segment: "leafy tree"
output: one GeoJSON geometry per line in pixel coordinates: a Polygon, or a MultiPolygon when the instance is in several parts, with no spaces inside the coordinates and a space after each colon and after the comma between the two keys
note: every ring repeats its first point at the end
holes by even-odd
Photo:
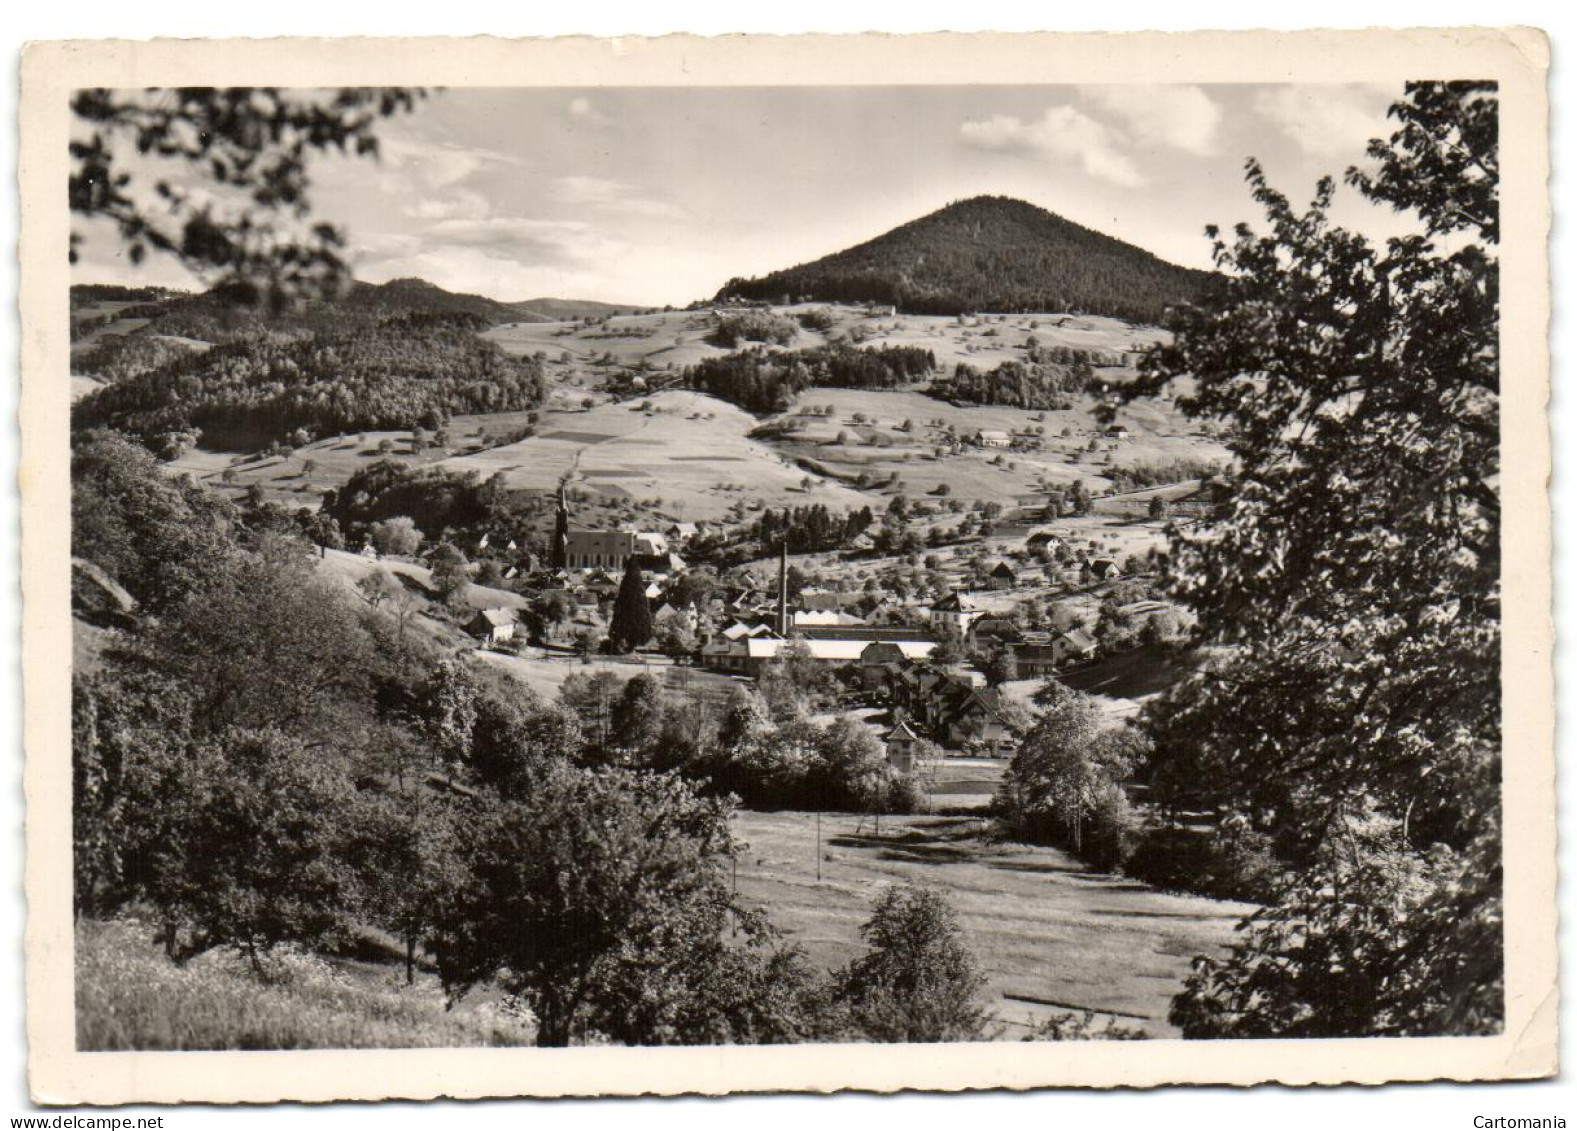
{"type": "Polygon", "coordinates": [[[456,823],[463,817],[448,795],[417,788],[387,793],[365,791],[357,797],[352,823],[352,845],[347,854],[357,867],[361,911],[375,922],[396,933],[404,944],[406,984],[414,984],[418,948],[434,929],[443,897],[465,878],[455,853],[456,823]]]}
{"type": "Polygon", "coordinates": [[[71,554],[99,564],[150,612],[159,613],[177,604],[224,571],[237,551],[233,509],[221,497],[184,480],[165,475],[150,452],[121,435],[96,430],[79,432],[72,439],[71,554]]]}
{"type": "Polygon", "coordinates": [[[633,761],[643,761],[647,752],[656,747],[663,733],[663,726],[667,708],[666,698],[660,681],[650,673],[642,672],[626,681],[612,710],[611,722],[616,741],[633,761]]]}
{"type": "Polygon", "coordinates": [[[404,516],[396,516],[380,522],[372,523],[369,534],[375,548],[380,554],[411,557],[417,553],[423,538],[422,533],[411,518],[404,516]]]}
{"type": "Polygon", "coordinates": [[[418,721],[421,730],[442,758],[452,766],[469,760],[477,717],[477,705],[480,689],[469,664],[459,655],[448,655],[439,660],[429,674],[418,700],[418,721]]]}
{"type": "Polygon", "coordinates": [[[757,688],[769,706],[774,718],[781,720],[800,716],[813,709],[831,692],[833,677],[824,664],[814,658],[803,637],[794,636],[778,649],[773,658],[762,666],[756,680],[757,688]]]}
{"type": "Polygon", "coordinates": [[[541,702],[536,696],[515,686],[486,690],[476,698],[468,768],[474,781],[482,783],[508,799],[525,796],[538,776],[555,763],[570,763],[580,756],[584,740],[581,722],[572,711],[558,704],[541,702]]]}
{"type": "MultiPolygon", "coordinates": [[[[1383,250],[1328,220],[1335,182],[1323,179],[1308,211],[1297,212],[1251,161],[1247,178],[1270,226],[1263,235],[1241,224],[1230,243],[1217,237],[1216,256],[1226,278],[1220,299],[1178,315],[1173,342],[1153,355],[1141,392],[1152,392],[1186,371],[1199,383],[1177,403],[1189,415],[1222,419],[1235,467],[1215,485],[1224,498],[1209,520],[1173,534],[1167,561],[1171,585],[1198,610],[1203,638],[1236,646],[1230,657],[1159,704],[1152,716],[1159,770],[1196,799],[1243,812],[1305,878],[1288,886],[1275,911],[1288,923],[1346,914],[1323,899],[1313,873],[1359,814],[1397,821],[1398,835],[1375,849],[1395,874],[1418,874],[1440,845],[1479,861],[1499,859],[1500,559],[1496,93],[1492,83],[1411,83],[1391,112],[1401,128],[1369,148],[1380,173],[1349,172],[1347,180],[1371,199],[1416,213],[1424,233],[1392,239],[1383,250]]],[[[1314,947],[1285,958],[1301,995],[1346,995],[1361,975],[1370,1001],[1406,1003],[1395,1015],[1351,1016],[1352,1031],[1480,1032],[1500,1024],[1499,934],[1485,929],[1470,938],[1484,953],[1468,952],[1446,904],[1495,919],[1500,903],[1499,869],[1485,866],[1434,892],[1396,924],[1396,938],[1351,952],[1357,968],[1329,968],[1314,947]],[[1435,955],[1454,1009],[1435,1009],[1403,992],[1408,982],[1386,957],[1402,951],[1435,955]],[[1486,985],[1462,981],[1468,971],[1491,979],[1486,985]]],[[[1238,954],[1223,987],[1245,976],[1278,928],[1267,920],[1238,954]]],[[[1299,1022],[1268,998],[1261,1014],[1242,1023],[1269,1033],[1299,1022]]]]}
{"type": "Polygon", "coordinates": [[[724,804],[703,799],[675,777],[614,770],[556,769],[546,774],[524,803],[505,803],[466,830],[461,851],[469,876],[446,903],[436,947],[443,982],[453,995],[494,979],[531,1009],[537,1021],[537,1044],[557,1048],[602,1032],[634,1044],[685,1040],[688,1028],[677,1020],[705,1003],[696,986],[723,960],[719,945],[733,909],[721,867],[732,849],[724,804]]]}
{"type": "Polygon", "coordinates": [[[170,784],[185,762],[191,732],[190,703],[179,686],[158,671],[140,671],[113,665],[95,674],[74,673],[72,701],[74,900],[78,913],[99,914],[111,912],[143,895],[146,879],[161,872],[161,864],[179,832],[180,813],[170,784]]]}
{"type": "Polygon", "coordinates": [[[444,603],[454,605],[463,602],[471,581],[471,567],[463,552],[447,540],[435,547],[429,559],[430,577],[433,590],[444,603]]]}
{"type": "Polygon", "coordinates": [[[1016,661],[1012,649],[999,644],[977,660],[977,665],[991,687],[997,687],[1004,683],[1012,681],[1018,678],[1016,661]]]}
{"type": "Polygon", "coordinates": [[[571,622],[574,612],[574,607],[569,595],[561,590],[546,590],[531,599],[527,612],[527,618],[535,635],[545,639],[551,639],[561,627],[571,622]]]}
{"type": "Polygon", "coordinates": [[[834,1000],[848,1010],[853,1025],[865,1039],[884,1042],[923,1043],[985,1039],[992,1019],[979,1000],[986,980],[966,942],[956,914],[943,895],[929,888],[893,885],[884,892],[860,933],[871,949],[837,975],[834,1000]]]}
{"type": "Polygon", "coordinates": [[[398,578],[388,569],[379,568],[367,574],[356,583],[357,592],[374,610],[397,594],[403,587],[398,578]]]}
{"type": "Polygon", "coordinates": [[[1356,1034],[1399,1036],[1496,1033],[1503,1012],[1500,902],[1482,899],[1483,873],[1498,887],[1501,860],[1483,851],[1493,840],[1483,837],[1464,855],[1438,844],[1426,854],[1409,851],[1397,821],[1354,813],[1339,836],[1325,840],[1311,865],[1283,879],[1273,901],[1245,921],[1229,958],[1197,958],[1185,991],[1174,1000],[1170,1017],[1188,1037],[1331,1038],[1356,1034]]]}
{"type": "Polygon", "coordinates": [[[317,576],[297,543],[297,552],[283,560],[254,555],[239,556],[221,577],[174,608],[146,635],[143,647],[149,659],[182,684],[193,703],[193,717],[201,728],[217,734],[228,728],[281,729],[298,734],[332,734],[362,708],[371,663],[370,640],[337,586],[317,576]]]}
{"type": "Polygon", "coordinates": [[[609,634],[610,645],[617,651],[625,652],[633,651],[650,641],[653,631],[650,603],[645,593],[646,585],[642,569],[632,556],[627,562],[615,603],[609,634]]]}
{"type": "MultiPolygon", "coordinates": [[[[305,95],[272,88],[189,87],[180,89],[116,90],[97,88],[75,91],[70,108],[79,126],[70,143],[69,205],[74,217],[113,224],[133,264],[141,263],[150,250],[171,255],[199,275],[219,275],[242,297],[255,298],[261,291],[280,303],[293,292],[320,292],[338,285],[349,273],[341,254],[345,234],[328,223],[304,224],[310,210],[307,158],[311,152],[337,152],[377,158],[377,121],[412,108],[423,92],[401,88],[359,88],[305,95]],[[125,157],[134,151],[143,162],[156,159],[171,175],[155,174],[151,194],[137,182],[125,157]],[[177,170],[209,183],[196,192],[181,185],[177,170]]],[[[72,232],[71,259],[75,263],[80,234],[72,232]]]]}
{"type": "Polygon", "coordinates": [[[167,830],[170,837],[153,858],[156,867],[141,877],[140,888],[159,916],[166,953],[179,964],[217,946],[234,946],[264,975],[263,957],[283,942],[322,943],[342,926],[353,899],[352,880],[341,849],[351,805],[352,789],[341,765],[277,731],[233,730],[219,740],[195,748],[163,778],[166,787],[149,816],[167,830]]]}
{"type": "Polygon", "coordinates": [[[1021,835],[1033,840],[1066,844],[1075,852],[1083,852],[1084,829],[1092,813],[1104,801],[1113,777],[1093,756],[1103,723],[1100,708],[1089,696],[1066,687],[1054,679],[1047,679],[1033,699],[1041,714],[1022,739],[1005,772],[996,797],[996,806],[1021,835]]]}
{"type": "Polygon", "coordinates": [[[666,621],[657,631],[657,642],[663,653],[678,661],[693,656],[700,644],[695,633],[684,618],[676,617],[666,621]]]}
{"type": "Polygon", "coordinates": [[[614,706],[622,695],[624,681],[612,672],[603,670],[588,674],[572,673],[560,687],[559,698],[561,703],[575,715],[585,736],[588,751],[600,762],[603,758],[608,744],[614,737],[612,718],[614,706]]]}

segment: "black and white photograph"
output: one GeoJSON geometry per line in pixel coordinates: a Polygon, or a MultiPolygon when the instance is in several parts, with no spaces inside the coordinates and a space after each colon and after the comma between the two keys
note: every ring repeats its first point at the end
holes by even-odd
{"type": "MultiPolygon", "coordinates": [[[[342,1050],[608,1050],[956,1046],[1029,1072],[1099,1041],[1172,1058],[1171,1080],[1232,1078],[1192,1057],[1286,1041],[1261,1079],[1367,1079],[1370,1069],[1303,1068],[1299,1048],[1451,1037],[1386,1079],[1547,1074],[1554,1052],[1472,1068],[1475,1047],[1523,1048],[1539,978],[1553,979],[1551,736],[1544,435],[1514,441],[1502,414],[1543,423],[1543,347],[1507,330],[1501,260],[1540,280],[1545,201],[1512,197],[1507,121],[1542,125],[1542,73],[1514,85],[1466,55],[1462,67],[1339,81],[1150,81],[1137,69],[1079,82],[980,68],[975,81],[661,82],[365,84],[363,66],[284,85],[108,83],[79,66],[44,114],[59,217],[24,254],[48,262],[57,355],[27,378],[51,405],[59,477],[49,579],[28,592],[29,650],[61,673],[54,770],[69,808],[50,831],[70,1015],[50,1020],[72,1054],[342,1050]],[[1543,919],[1508,911],[1511,874],[1533,886],[1543,919]]],[[[1516,175],[1542,193],[1542,136],[1516,175]]]]}

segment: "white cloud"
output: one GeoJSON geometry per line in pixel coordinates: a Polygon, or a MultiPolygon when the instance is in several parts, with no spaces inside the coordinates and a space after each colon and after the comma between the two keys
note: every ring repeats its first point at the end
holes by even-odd
{"type": "Polygon", "coordinates": [[[1254,99],[1254,110],[1278,128],[1311,157],[1336,157],[1358,162],[1363,158],[1368,138],[1388,136],[1391,131],[1384,114],[1398,92],[1389,88],[1361,86],[1303,86],[1274,88],[1260,91],[1254,99]]]}
{"type": "Polygon", "coordinates": [[[622,182],[592,176],[573,175],[556,178],[551,185],[550,192],[555,200],[573,205],[595,208],[604,212],[660,219],[681,218],[685,213],[681,208],[670,202],[643,195],[635,188],[622,182]]]}
{"type": "Polygon", "coordinates": [[[1090,176],[1124,187],[1138,187],[1146,181],[1133,161],[1121,150],[1122,139],[1114,130],[1071,106],[1049,107],[1039,120],[1027,122],[1013,116],[997,115],[988,119],[965,121],[960,128],[961,140],[967,145],[984,150],[1013,153],[1051,160],[1075,159],[1090,176]]]}
{"type": "Polygon", "coordinates": [[[1222,119],[1222,110],[1200,87],[1191,85],[1113,85],[1082,85],[1078,90],[1082,100],[1120,121],[1133,142],[1147,146],[1170,148],[1197,155],[1208,155],[1216,151],[1218,128],[1222,119]]]}
{"type": "Polygon", "coordinates": [[[600,127],[609,123],[610,119],[587,98],[582,96],[577,96],[570,101],[567,108],[567,113],[573,122],[590,127],[600,127]]]}
{"type": "Polygon", "coordinates": [[[486,168],[502,166],[518,166],[523,163],[519,158],[484,148],[463,146],[391,134],[382,139],[380,145],[380,160],[386,170],[412,177],[431,190],[444,189],[458,184],[486,168]]]}
{"type": "Polygon", "coordinates": [[[416,232],[382,234],[359,240],[358,276],[409,274],[411,264],[440,262],[448,255],[474,263],[478,254],[492,260],[545,268],[589,269],[630,253],[626,242],[601,232],[586,222],[574,220],[554,220],[512,216],[491,216],[476,218],[454,217],[435,221],[416,232]],[[391,264],[407,265],[392,269],[391,264]]]}
{"type": "Polygon", "coordinates": [[[475,190],[463,188],[455,188],[442,195],[426,196],[403,208],[404,214],[415,219],[429,221],[451,219],[481,219],[487,217],[491,210],[487,198],[475,190]]]}

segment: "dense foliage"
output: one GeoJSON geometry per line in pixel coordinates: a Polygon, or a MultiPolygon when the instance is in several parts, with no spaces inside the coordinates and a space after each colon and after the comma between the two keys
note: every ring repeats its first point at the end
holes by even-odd
{"type": "Polygon", "coordinates": [[[1078,362],[1068,365],[1053,363],[1028,363],[1010,360],[984,372],[965,363],[959,363],[951,376],[935,380],[927,390],[932,396],[960,404],[998,405],[1036,410],[1066,410],[1072,408],[1076,398],[1085,392],[1094,373],[1087,363],[1078,362]]]}
{"type": "Polygon", "coordinates": [[[537,510],[517,493],[508,491],[498,477],[483,479],[474,472],[452,472],[439,467],[418,467],[392,460],[378,460],[356,471],[343,486],[325,496],[322,509],[350,535],[376,523],[406,518],[427,536],[437,538],[446,530],[464,531],[479,538],[484,533],[503,542],[528,538],[528,526],[537,510]]]}
{"type": "Polygon", "coordinates": [[[1022,839],[1065,847],[1100,867],[1114,870],[1123,864],[1137,839],[1137,825],[1121,783],[1130,775],[1143,743],[1126,730],[1106,728],[1100,707],[1092,698],[1048,678],[1034,699],[1041,712],[1018,744],[992,804],[996,813],[1022,839]]]}
{"type": "Polygon", "coordinates": [[[250,336],[177,359],[160,368],[94,392],[74,407],[78,425],[108,426],[146,435],[196,429],[214,446],[246,448],[285,438],[300,428],[318,437],[358,430],[434,427],[458,413],[512,411],[536,407],[544,396],[541,369],[532,361],[513,358],[476,336],[474,325],[448,318],[426,315],[395,317],[350,331],[327,330],[296,337],[269,335],[250,336]]]}
{"type": "Polygon", "coordinates": [[[72,356],[71,368],[74,375],[92,376],[111,383],[135,377],[157,370],[202,348],[187,340],[158,334],[131,333],[105,335],[72,356]]]}
{"type": "Polygon", "coordinates": [[[1348,179],[1372,199],[1416,210],[1426,233],[1393,239],[1382,249],[1329,221],[1334,182],[1324,180],[1310,209],[1297,212],[1251,162],[1248,180],[1269,221],[1265,234],[1243,225],[1215,251],[1228,280],[1220,300],[1177,317],[1174,341],[1154,355],[1145,392],[1187,373],[1198,383],[1176,403],[1190,415],[1223,419],[1235,466],[1210,520],[1175,530],[1168,560],[1172,587],[1198,610],[1204,639],[1233,646],[1209,672],[1183,685],[1152,711],[1155,785],[1171,802],[1237,811],[1269,838],[1294,875],[1227,961],[1203,960],[1176,1010],[1190,1036],[1380,1032],[1482,1033],[1501,1025],[1499,815],[1501,738],[1498,276],[1496,257],[1496,91],[1491,83],[1413,83],[1391,112],[1402,128],[1370,149],[1381,171],[1348,179]],[[1420,967],[1393,964],[1399,953],[1425,955],[1437,985],[1414,993],[1420,967]],[[1321,1002],[1362,997],[1349,1014],[1307,1014],[1321,1002]],[[1289,932],[1309,941],[1289,954],[1280,939],[1289,932]]]}
{"type": "MultiPolygon", "coordinates": [[[[150,252],[171,256],[194,273],[220,275],[252,297],[283,303],[295,294],[331,291],[347,278],[343,231],[326,222],[311,223],[309,157],[325,152],[375,159],[379,152],[378,125],[383,118],[410,111],[425,92],[403,88],[355,88],[294,92],[279,88],[194,86],[182,88],[85,88],[73,92],[70,107],[75,126],[69,146],[68,201],[73,217],[113,225],[131,263],[139,265],[150,252]]],[[[75,263],[80,233],[72,232],[70,255],[75,263]]]]}
{"type": "Polygon", "coordinates": [[[808,506],[763,511],[749,533],[766,553],[786,545],[790,553],[817,553],[840,548],[872,526],[874,518],[869,506],[837,517],[823,504],[813,504],[808,506]]]}
{"type": "Polygon", "coordinates": [[[930,373],[936,364],[932,351],[910,346],[856,347],[840,344],[793,351],[769,350],[762,346],[735,352],[720,358],[707,358],[686,370],[686,380],[692,387],[759,414],[782,412],[791,406],[798,393],[809,387],[884,389],[902,387],[930,373]]]}
{"type": "Polygon", "coordinates": [[[980,311],[1079,311],[1156,324],[1169,306],[1198,298],[1211,278],[1207,273],[1180,268],[1126,243],[1078,225],[1025,202],[1008,198],[984,196],[956,202],[863,244],[809,263],[757,278],[729,280],[717,296],[777,301],[785,297],[831,302],[891,304],[912,313],[953,314],[980,311]]]}
{"type": "Polygon", "coordinates": [[[985,1040],[992,1019],[978,1000],[987,980],[965,942],[956,914],[941,894],[921,887],[890,887],[879,898],[871,918],[861,929],[871,952],[852,963],[840,974],[835,1000],[849,1009],[862,1029],[877,1041],[908,1043],[985,1040]]]}

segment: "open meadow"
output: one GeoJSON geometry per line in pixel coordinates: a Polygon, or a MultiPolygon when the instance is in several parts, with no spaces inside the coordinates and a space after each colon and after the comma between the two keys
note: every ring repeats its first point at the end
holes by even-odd
{"type": "Polygon", "coordinates": [[[1223,949],[1249,905],[1162,892],[1124,877],[1094,871],[1061,850],[993,841],[982,818],[966,816],[883,817],[879,836],[873,818],[847,814],[821,814],[819,866],[816,814],[741,812],[734,819],[735,834],[748,844],[738,867],[738,891],[749,901],[767,910],[773,924],[806,950],[816,966],[841,966],[863,950],[858,931],[884,885],[912,882],[943,889],[959,913],[966,938],[990,980],[986,994],[1004,1026],[1005,1039],[1023,1037],[1030,1023],[1056,1014],[1087,1010],[1123,1025],[1141,1027],[1149,1036],[1176,1036],[1166,1017],[1168,1003],[1187,975],[1192,957],[1223,949]]]}

